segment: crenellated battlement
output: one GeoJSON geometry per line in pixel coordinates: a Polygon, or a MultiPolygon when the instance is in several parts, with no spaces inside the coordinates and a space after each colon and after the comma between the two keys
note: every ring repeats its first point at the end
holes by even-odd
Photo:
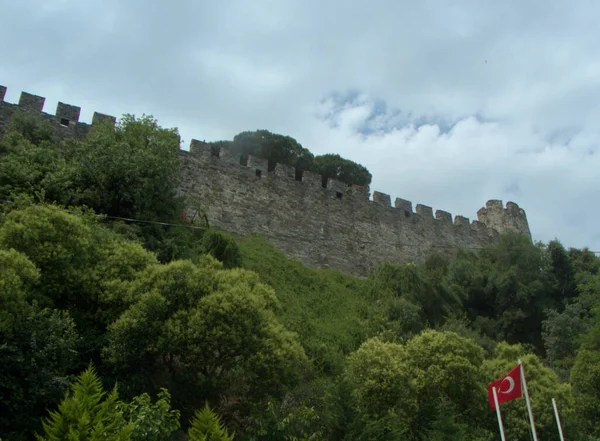
{"type": "MultiPolygon", "coordinates": [[[[502,201],[498,200],[489,200],[486,204],[486,208],[482,208],[478,214],[479,218],[471,223],[469,218],[459,215],[455,216],[454,221],[451,213],[439,209],[434,212],[432,207],[421,204],[417,204],[413,212],[412,202],[401,198],[396,198],[392,207],[390,195],[376,190],[372,194],[372,200],[368,188],[359,186],[350,186],[334,179],[328,178],[325,186],[322,185],[323,177],[312,172],[306,171],[297,174],[295,167],[277,163],[273,172],[268,172],[268,160],[249,155],[244,166],[241,155],[233,154],[222,146],[217,155],[212,149],[211,144],[193,139],[190,144],[190,153],[195,157],[204,159],[215,158],[232,165],[254,169],[256,176],[266,178],[270,177],[292,180],[302,183],[307,186],[319,190],[330,190],[322,192],[325,196],[338,199],[351,198],[358,200],[369,201],[378,206],[389,208],[393,212],[406,218],[417,216],[426,221],[438,221],[442,224],[449,225],[455,224],[459,226],[474,225],[478,232],[481,227],[480,222],[489,227],[490,220],[483,213],[487,210],[503,210],[502,201]]],[[[507,202],[508,217],[516,215],[521,216],[525,213],[516,203],[507,202]]]]}
{"type": "Polygon", "coordinates": [[[46,120],[54,124],[58,127],[58,134],[67,137],[83,138],[89,134],[91,127],[98,124],[107,123],[114,125],[116,122],[116,117],[96,112],[94,112],[91,125],[79,121],[81,111],[80,107],[60,102],[58,103],[54,114],[50,114],[43,111],[46,99],[47,98],[26,92],[21,92],[18,104],[14,104],[4,101],[7,89],[5,86],[0,86],[0,130],[11,119],[13,114],[19,111],[33,112],[40,115],[46,120]]]}
{"type": "MultiPolygon", "coordinates": [[[[244,166],[241,155],[233,154],[222,146],[217,155],[213,150],[212,146],[208,143],[193,139],[190,143],[189,153],[202,161],[212,161],[219,160],[234,166],[253,169],[256,177],[281,179],[291,181],[295,181],[321,192],[324,196],[341,200],[349,198],[356,201],[370,202],[376,206],[389,208],[394,213],[402,218],[420,217],[425,221],[437,221],[445,225],[452,226],[454,222],[451,213],[437,209],[434,216],[433,208],[422,204],[417,204],[413,213],[412,202],[404,199],[396,198],[393,207],[391,203],[391,195],[374,190],[371,200],[369,189],[361,186],[350,186],[342,182],[329,178],[325,180],[322,176],[309,171],[297,172],[295,167],[277,163],[273,172],[268,172],[268,160],[249,155],[244,166]],[[326,180],[326,186],[321,185],[326,180]]],[[[469,219],[463,216],[456,216],[455,223],[460,226],[469,225],[469,219]]],[[[491,200],[486,203],[487,207],[502,207],[502,201],[491,200]]],[[[517,204],[509,202],[510,206],[522,211],[517,204]]]]}
{"type": "MultiPolygon", "coordinates": [[[[311,266],[329,267],[364,276],[380,262],[421,262],[433,251],[447,253],[458,248],[477,248],[494,242],[502,232],[515,231],[531,237],[525,213],[515,202],[508,202],[505,208],[500,200],[491,200],[477,212],[477,221],[459,215],[454,217],[448,212],[425,205],[417,203],[413,212],[413,202],[397,197],[392,206],[391,195],[360,186],[347,184],[307,171],[302,172],[284,164],[277,164],[273,171],[269,171],[267,160],[249,155],[245,160],[222,147],[218,152],[208,143],[192,138],[188,151],[180,149],[181,171],[180,195],[188,196],[188,210],[191,217],[202,212],[213,226],[235,234],[261,234],[291,257],[296,258],[311,266]]],[[[59,102],[54,115],[43,112],[45,97],[22,92],[18,105],[5,102],[6,87],[0,86],[0,131],[17,111],[37,112],[45,119],[56,125],[62,136],[80,138],[86,137],[93,125],[105,123],[115,125],[116,117],[94,112],[91,125],[80,121],[81,107],[59,102]]]]}

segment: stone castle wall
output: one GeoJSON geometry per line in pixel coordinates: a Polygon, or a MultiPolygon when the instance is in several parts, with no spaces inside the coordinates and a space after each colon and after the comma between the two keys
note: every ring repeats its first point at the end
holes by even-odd
{"type": "MultiPolygon", "coordinates": [[[[324,188],[321,176],[307,171],[297,177],[294,167],[278,164],[274,171],[268,171],[267,161],[250,156],[243,166],[239,157],[233,157],[223,150],[217,156],[210,145],[193,139],[189,151],[180,150],[181,174],[180,194],[188,198],[188,216],[206,216],[211,226],[239,235],[260,234],[290,257],[314,267],[328,267],[363,276],[382,262],[422,262],[432,251],[449,252],[458,248],[477,248],[494,242],[502,232],[515,231],[531,238],[525,211],[509,201],[504,209],[500,200],[490,200],[477,214],[479,220],[470,222],[467,217],[457,216],[453,219],[450,213],[438,209],[434,214],[431,207],[419,204],[413,210],[411,201],[396,199],[392,208],[390,195],[374,191],[370,201],[368,188],[348,185],[329,179],[324,188]]],[[[40,113],[47,119],[57,124],[64,136],[84,137],[89,132],[91,125],[79,122],[79,107],[59,103],[55,115],[40,113]]],[[[12,114],[19,109],[41,112],[44,98],[23,93],[18,105],[3,102],[5,89],[0,85],[0,129],[9,121],[12,114]]],[[[92,125],[107,120],[114,124],[115,117],[95,113],[92,125]]]]}

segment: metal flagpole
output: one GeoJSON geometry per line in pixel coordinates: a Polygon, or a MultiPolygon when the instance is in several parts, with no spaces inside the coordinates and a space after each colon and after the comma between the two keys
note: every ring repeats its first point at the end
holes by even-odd
{"type": "Polygon", "coordinates": [[[503,426],[500,409],[497,396],[496,387],[492,387],[493,392],[493,396],[497,415],[499,428],[502,441],[506,441],[505,438],[503,426]]]}
{"type": "Polygon", "coordinates": [[[536,433],[534,419],[532,411],[531,406],[528,390],[525,377],[524,368],[520,359],[519,358],[518,363],[521,367],[520,372],[521,370],[521,380],[525,395],[528,412],[531,425],[531,429],[533,441],[538,441],[537,435],[536,433]]]}
{"type": "Polygon", "coordinates": [[[555,399],[553,398],[552,397],[552,402],[555,416],[559,434],[560,438],[561,441],[564,441],[563,431],[562,428],[558,411],[555,399]]]}

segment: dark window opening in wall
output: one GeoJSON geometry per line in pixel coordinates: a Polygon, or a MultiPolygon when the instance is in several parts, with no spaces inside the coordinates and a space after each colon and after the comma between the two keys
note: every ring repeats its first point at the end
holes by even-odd
{"type": "Polygon", "coordinates": [[[217,145],[211,145],[211,156],[216,157],[220,157],[220,147],[217,145]]]}
{"type": "Polygon", "coordinates": [[[336,192],[336,198],[338,199],[342,199],[343,195],[341,192],[336,192]]]}
{"type": "Polygon", "coordinates": [[[295,173],[295,180],[300,182],[302,181],[302,177],[303,173],[301,169],[296,168],[295,173]]]}
{"type": "Polygon", "coordinates": [[[240,165],[245,166],[247,166],[248,160],[248,155],[243,155],[241,156],[240,157],[240,165]]]}
{"type": "Polygon", "coordinates": [[[328,178],[326,176],[322,176],[321,183],[321,184],[323,188],[327,188],[327,184],[328,178]]]}
{"type": "Polygon", "coordinates": [[[69,120],[65,118],[61,118],[60,121],[60,125],[63,126],[68,127],[69,125],[69,120]]]}
{"type": "Polygon", "coordinates": [[[256,176],[260,178],[262,173],[260,169],[256,169],[256,176]]]}
{"type": "Polygon", "coordinates": [[[411,212],[409,211],[404,210],[406,211],[404,211],[405,217],[409,217],[411,216],[411,212]]]}

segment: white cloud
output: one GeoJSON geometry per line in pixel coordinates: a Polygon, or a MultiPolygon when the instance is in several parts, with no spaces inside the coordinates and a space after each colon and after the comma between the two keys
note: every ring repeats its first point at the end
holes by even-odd
{"type": "Polygon", "coordinates": [[[117,115],[124,113],[152,113],[165,126],[179,126],[186,142],[192,137],[209,140],[229,138],[241,131],[263,128],[293,136],[316,154],[333,152],[365,164],[375,177],[371,188],[473,218],[478,208],[491,198],[512,199],[526,209],[535,238],[546,241],[558,236],[566,245],[600,249],[600,238],[593,220],[600,216],[598,201],[599,176],[600,64],[597,59],[599,5],[582,0],[573,2],[483,2],[472,0],[445,3],[438,0],[353,2],[304,0],[276,1],[272,0],[213,2],[67,1],[20,0],[4,7],[0,39],[10,46],[0,66],[0,83],[10,87],[7,99],[17,100],[17,88],[48,96],[48,111],[59,100],[83,106],[82,117],[89,121],[94,110],[117,115]]]}

